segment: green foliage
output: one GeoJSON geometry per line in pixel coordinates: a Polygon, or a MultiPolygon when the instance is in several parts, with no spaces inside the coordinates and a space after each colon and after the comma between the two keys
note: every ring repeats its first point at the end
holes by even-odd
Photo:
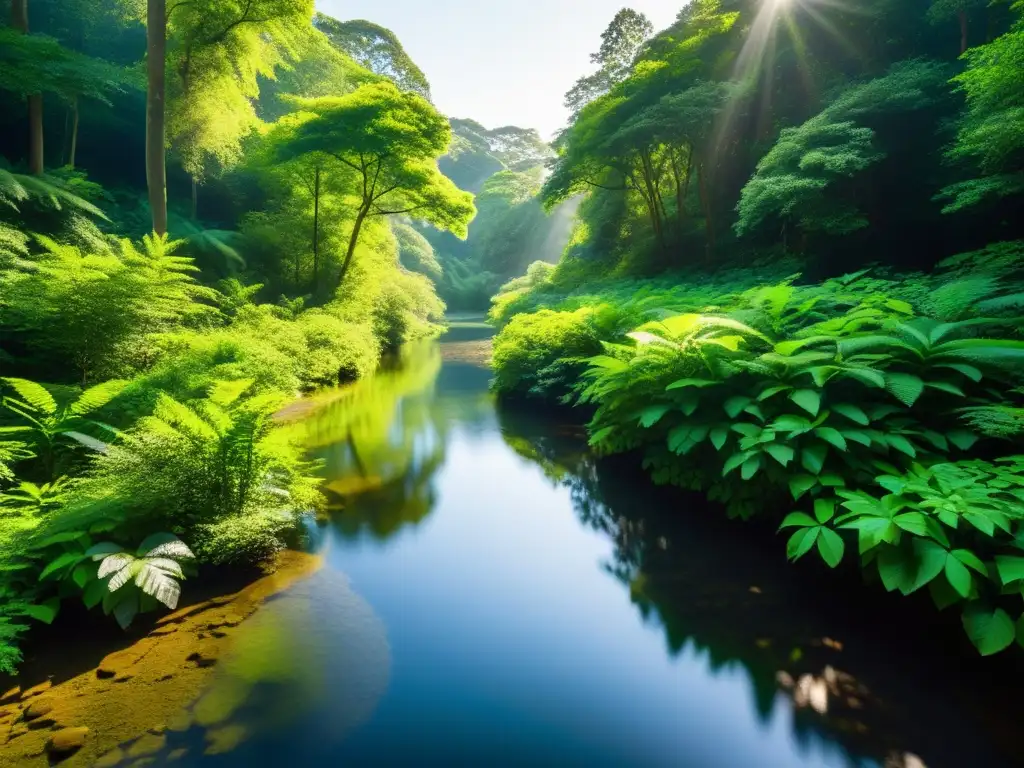
{"type": "Polygon", "coordinates": [[[887,155],[876,139],[877,133],[871,126],[887,113],[908,113],[932,106],[941,96],[946,80],[946,68],[934,62],[912,61],[896,64],[886,76],[847,89],[823,111],[798,127],[784,129],[775,145],[760,160],[755,174],[743,189],[737,209],[739,215],[735,228],[738,235],[746,234],[768,223],[791,223],[804,232],[845,234],[866,226],[868,222],[857,208],[856,197],[849,183],[887,155]]]}
{"type": "Polygon", "coordinates": [[[430,101],[430,87],[426,76],[409,56],[396,36],[390,30],[365,20],[355,20],[342,22],[318,12],[313,21],[315,27],[327,37],[334,46],[343,51],[362,66],[373,73],[387,78],[404,91],[410,91],[430,101]]]}
{"type": "Polygon", "coordinates": [[[949,185],[940,195],[947,201],[944,212],[953,213],[979,204],[1024,193],[1024,115],[1024,86],[1021,82],[1020,71],[1024,63],[1024,21],[1018,21],[1014,29],[984,45],[969,50],[965,55],[968,67],[952,80],[967,99],[967,109],[961,119],[956,140],[947,154],[951,160],[973,166],[978,176],[949,185]]]}

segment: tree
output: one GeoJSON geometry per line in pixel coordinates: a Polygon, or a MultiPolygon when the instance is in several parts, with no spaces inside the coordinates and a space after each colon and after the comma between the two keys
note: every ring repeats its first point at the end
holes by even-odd
{"type": "Polygon", "coordinates": [[[966,98],[967,108],[959,123],[955,142],[948,152],[948,158],[964,165],[978,173],[976,177],[948,186],[940,195],[950,201],[943,211],[948,213],[975,206],[981,202],[1006,198],[1024,192],[1024,92],[1024,79],[1021,75],[1021,68],[1024,63],[1024,19],[1020,19],[1011,31],[987,44],[972,49],[966,53],[967,69],[953,79],[966,98]]]}
{"type": "Polygon", "coordinates": [[[357,211],[338,281],[339,286],[344,279],[352,260],[363,224],[368,217],[407,214],[466,238],[468,224],[475,212],[471,195],[460,190],[438,170],[437,160],[447,149],[451,139],[451,131],[446,120],[425,99],[411,92],[403,92],[391,83],[365,85],[347,96],[295,100],[309,116],[298,124],[280,150],[282,160],[317,151],[332,157],[354,174],[357,211]]]}
{"type": "Polygon", "coordinates": [[[960,32],[960,53],[963,54],[968,49],[969,13],[973,10],[984,7],[989,4],[988,0],[934,0],[928,12],[928,20],[934,24],[945,23],[954,19],[958,22],[960,32]]]}
{"type": "Polygon", "coordinates": [[[747,234],[770,222],[781,224],[784,242],[791,224],[804,235],[814,232],[836,235],[845,234],[867,226],[854,179],[888,155],[880,145],[875,125],[888,115],[900,115],[904,121],[907,115],[934,105],[947,92],[945,67],[934,62],[915,60],[896,64],[882,77],[846,89],[824,110],[799,126],[783,130],[778,140],[759,162],[755,173],[743,189],[737,209],[739,215],[735,228],[738,235],[747,234]]]}
{"type": "Polygon", "coordinates": [[[388,78],[403,91],[411,91],[430,101],[431,97],[429,82],[422,71],[409,56],[396,36],[390,30],[368,21],[358,20],[342,22],[318,12],[313,21],[315,27],[327,36],[331,43],[371,72],[388,78]]]}
{"type": "Polygon", "coordinates": [[[183,167],[193,180],[193,219],[196,214],[196,187],[211,169],[226,169],[241,159],[241,139],[254,129],[258,122],[254,105],[260,94],[259,79],[273,79],[277,69],[295,60],[302,38],[313,33],[308,24],[313,10],[310,0],[190,0],[174,4],[170,10],[171,48],[168,59],[174,74],[167,106],[168,120],[168,138],[180,157],[183,167]]]}
{"type": "MultiPolygon", "coordinates": [[[[43,103],[41,92],[26,94],[29,118],[29,168],[31,173],[38,175],[43,173],[44,167],[43,103]]],[[[11,27],[20,34],[27,35],[29,31],[29,22],[27,0],[11,0],[11,27]]]]}
{"type": "Polygon", "coordinates": [[[146,11],[147,46],[146,159],[146,179],[154,233],[161,237],[167,233],[166,165],[165,149],[166,137],[165,114],[166,92],[166,69],[167,17],[166,0],[147,0],[146,11]]]}
{"type": "Polygon", "coordinates": [[[565,105],[575,117],[586,104],[608,92],[612,87],[626,78],[638,54],[647,40],[654,32],[653,26],[645,15],[624,7],[616,15],[602,34],[602,42],[598,52],[591,54],[591,62],[599,67],[597,71],[579,79],[565,96],[565,105]]]}
{"type": "MultiPolygon", "coordinates": [[[[58,41],[48,36],[24,34],[14,29],[0,29],[0,90],[5,90],[27,99],[33,98],[33,94],[55,93],[71,105],[73,120],[68,165],[74,168],[77,142],[80,97],[92,98],[109,105],[109,97],[125,89],[134,80],[127,71],[104,61],[78,53],[61,45],[58,41]]],[[[43,173],[42,167],[33,167],[32,173],[43,173]]]]}

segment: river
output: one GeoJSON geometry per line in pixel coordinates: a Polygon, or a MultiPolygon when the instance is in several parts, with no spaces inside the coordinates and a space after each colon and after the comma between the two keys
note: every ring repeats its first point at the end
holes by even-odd
{"type": "Polygon", "coordinates": [[[316,575],[273,601],[244,626],[235,655],[218,666],[214,687],[197,705],[196,725],[171,737],[159,758],[185,756],[178,764],[210,766],[458,765],[719,766],[879,766],[905,768],[1015,765],[1022,757],[1017,721],[1019,685],[1005,662],[976,660],[950,620],[937,620],[931,608],[809,565],[788,565],[782,540],[755,526],[730,521],[679,494],[654,488],[626,462],[600,462],[587,452],[581,428],[534,409],[499,409],[487,391],[487,328],[472,322],[457,324],[441,343],[421,348],[395,368],[350,388],[316,397],[309,415],[295,424],[322,463],[333,509],[311,534],[326,563],[316,575]]]}

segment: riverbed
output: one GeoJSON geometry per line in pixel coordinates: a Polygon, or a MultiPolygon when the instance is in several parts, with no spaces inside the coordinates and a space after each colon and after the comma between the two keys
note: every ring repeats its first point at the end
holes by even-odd
{"type": "MultiPolygon", "coordinates": [[[[237,626],[235,644],[219,658],[208,684],[181,722],[153,729],[160,747],[145,753],[148,761],[202,766],[485,765],[693,766],[697,768],[877,766],[887,768],[950,768],[1024,765],[1017,723],[1021,677],[1014,661],[977,659],[951,619],[937,618],[930,606],[889,595],[818,567],[785,563],[784,541],[759,527],[731,521],[694,498],[651,486],[630,460],[598,460],[587,449],[583,429],[560,413],[498,406],[488,392],[488,327],[470,321],[457,323],[440,343],[419,347],[389,369],[354,386],[316,396],[291,422],[322,467],[331,508],[309,535],[322,567],[237,626]]],[[[105,764],[134,764],[125,751],[105,764]]]]}

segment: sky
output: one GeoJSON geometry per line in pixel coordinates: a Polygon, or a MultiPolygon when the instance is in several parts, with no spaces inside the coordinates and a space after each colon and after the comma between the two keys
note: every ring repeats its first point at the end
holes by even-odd
{"type": "Polygon", "coordinates": [[[588,56],[600,47],[600,35],[619,9],[625,6],[646,14],[658,31],[670,25],[687,0],[317,0],[317,9],[340,20],[366,19],[392,30],[428,78],[436,107],[448,116],[475,119],[489,129],[509,124],[538,130],[546,140],[567,123],[568,114],[562,105],[563,95],[579,77],[594,70],[588,56]]]}

